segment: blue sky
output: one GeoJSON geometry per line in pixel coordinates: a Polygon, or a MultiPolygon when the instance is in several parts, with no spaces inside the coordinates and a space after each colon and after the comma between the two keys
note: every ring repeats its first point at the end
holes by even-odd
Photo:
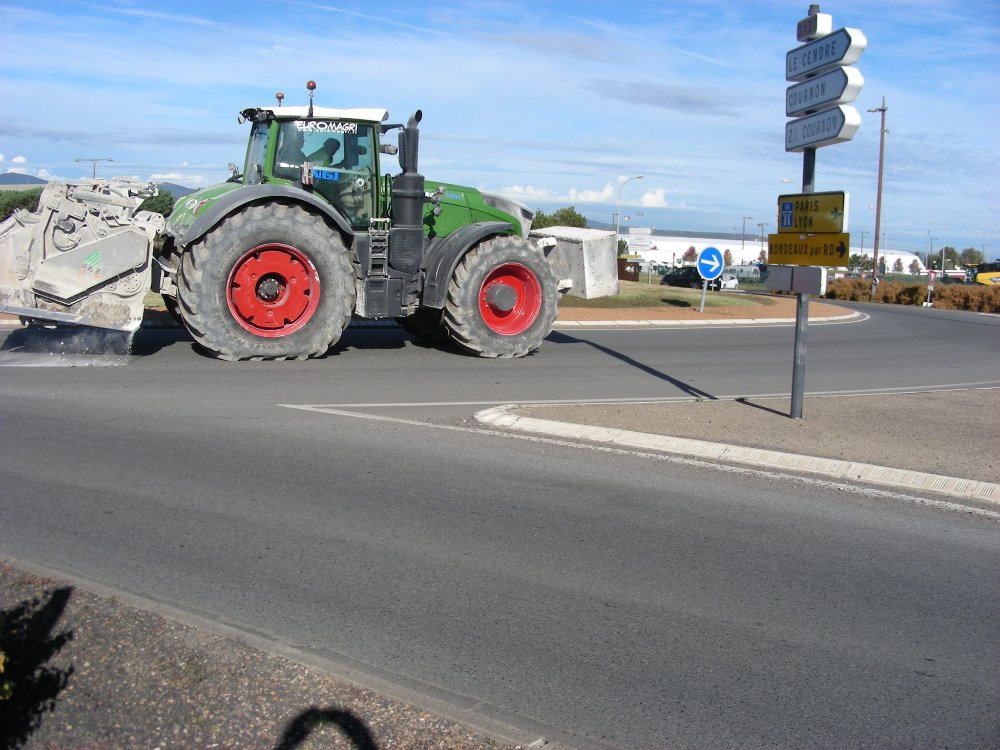
{"type": "MultiPolygon", "coordinates": [[[[0,172],[19,171],[47,178],[89,177],[92,165],[74,159],[111,156],[115,163],[98,163],[97,171],[202,187],[225,179],[227,162],[242,163],[247,130],[234,119],[243,107],[272,103],[274,91],[284,91],[287,105],[306,103],[305,81],[316,80],[318,105],[387,107],[394,122],[423,109],[420,171],[428,177],[500,192],[546,212],[569,204],[596,221],[611,222],[623,179],[644,174],[621,188],[623,225],[727,233],[747,226],[747,233],[775,231],[777,195],[800,190],[803,157],[784,152],[784,61],[808,2],[508,2],[501,0],[322,2],[271,0],[267,2],[0,2],[0,101],[0,172]]],[[[866,81],[856,105],[864,120],[855,140],[817,151],[816,190],[848,190],[852,243],[872,247],[880,116],[865,110],[888,104],[882,223],[886,247],[925,252],[931,246],[976,247],[1000,258],[1000,2],[965,0],[845,1],[820,7],[833,16],[833,28],[858,27],[869,40],[858,66],[866,81]]]]}

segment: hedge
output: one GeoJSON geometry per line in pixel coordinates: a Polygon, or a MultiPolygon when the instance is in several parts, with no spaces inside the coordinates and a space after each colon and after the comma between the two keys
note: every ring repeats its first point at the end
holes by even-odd
{"type": "MultiPolygon", "coordinates": [[[[874,300],[871,295],[871,279],[836,279],[829,283],[825,297],[829,299],[869,302],[873,301],[892,304],[921,305],[928,299],[928,288],[926,283],[921,284],[886,281],[879,282],[874,300]]],[[[931,302],[935,308],[965,310],[994,313],[1000,313],[1000,286],[971,285],[961,284],[937,284],[931,294],[931,302]]]]}
{"type": "Polygon", "coordinates": [[[36,210],[42,191],[42,187],[38,187],[25,190],[0,190],[0,220],[4,220],[14,213],[15,209],[20,208],[32,211],[36,210]]]}

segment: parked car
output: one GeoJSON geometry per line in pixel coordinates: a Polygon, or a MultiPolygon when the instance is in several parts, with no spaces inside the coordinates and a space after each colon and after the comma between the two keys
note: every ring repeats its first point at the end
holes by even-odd
{"type": "MultiPolygon", "coordinates": [[[[661,279],[661,285],[690,288],[702,288],[703,280],[697,268],[692,266],[684,266],[686,267],[677,268],[664,275],[661,279]]],[[[719,278],[709,282],[708,288],[712,290],[718,290],[720,286],[719,278]]]]}
{"type": "Polygon", "coordinates": [[[948,275],[939,275],[935,280],[935,284],[949,285],[954,284],[965,285],[970,283],[967,279],[948,275]]]}
{"type": "Polygon", "coordinates": [[[739,284],[738,277],[733,274],[725,273],[720,276],[720,285],[721,289],[727,289],[734,290],[738,288],[739,284]]]}

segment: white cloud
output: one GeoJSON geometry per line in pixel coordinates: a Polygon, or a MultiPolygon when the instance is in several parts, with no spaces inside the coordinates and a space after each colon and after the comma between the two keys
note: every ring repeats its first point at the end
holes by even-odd
{"type": "Polygon", "coordinates": [[[661,188],[652,191],[648,191],[643,194],[639,202],[640,207],[657,208],[665,208],[669,205],[666,196],[666,190],[661,188]]]}
{"type": "Polygon", "coordinates": [[[10,162],[17,164],[26,164],[28,161],[26,157],[18,155],[14,157],[10,162]]]}
{"type": "Polygon", "coordinates": [[[572,202],[591,203],[607,203],[615,201],[616,192],[615,187],[607,182],[602,190],[579,190],[575,188],[571,188],[568,192],[567,199],[572,202]]]}
{"type": "Polygon", "coordinates": [[[4,162],[5,159],[4,154],[0,153],[0,163],[4,162]]]}
{"type": "Polygon", "coordinates": [[[553,191],[541,188],[536,188],[530,185],[523,186],[517,185],[501,188],[499,191],[501,195],[524,202],[539,201],[555,201],[559,200],[559,195],[553,191]]]}
{"type": "MultiPolygon", "coordinates": [[[[600,189],[589,189],[571,188],[564,194],[545,188],[539,188],[529,185],[524,186],[515,185],[502,188],[499,192],[506,196],[530,203],[533,201],[538,202],[581,204],[604,204],[615,203],[617,199],[617,187],[611,183],[607,183],[600,189]]],[[[633,201],[623,202],[623,205],[636,205],[653,208],[667,208],[666,192],[664,188],[646,192],[638,204],[633,201]]]]}

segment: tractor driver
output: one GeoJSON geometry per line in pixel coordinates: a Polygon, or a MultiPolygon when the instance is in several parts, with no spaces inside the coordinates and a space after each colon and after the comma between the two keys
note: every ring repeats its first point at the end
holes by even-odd
{"type": "Polygon", "coordinates": [[[308,155],[308,160],[322,167],[329,167],[334,166],[334,157],[340,149],[341,145],[337,139],[331,137],[326,139],[320,148],[308,155]]]}

